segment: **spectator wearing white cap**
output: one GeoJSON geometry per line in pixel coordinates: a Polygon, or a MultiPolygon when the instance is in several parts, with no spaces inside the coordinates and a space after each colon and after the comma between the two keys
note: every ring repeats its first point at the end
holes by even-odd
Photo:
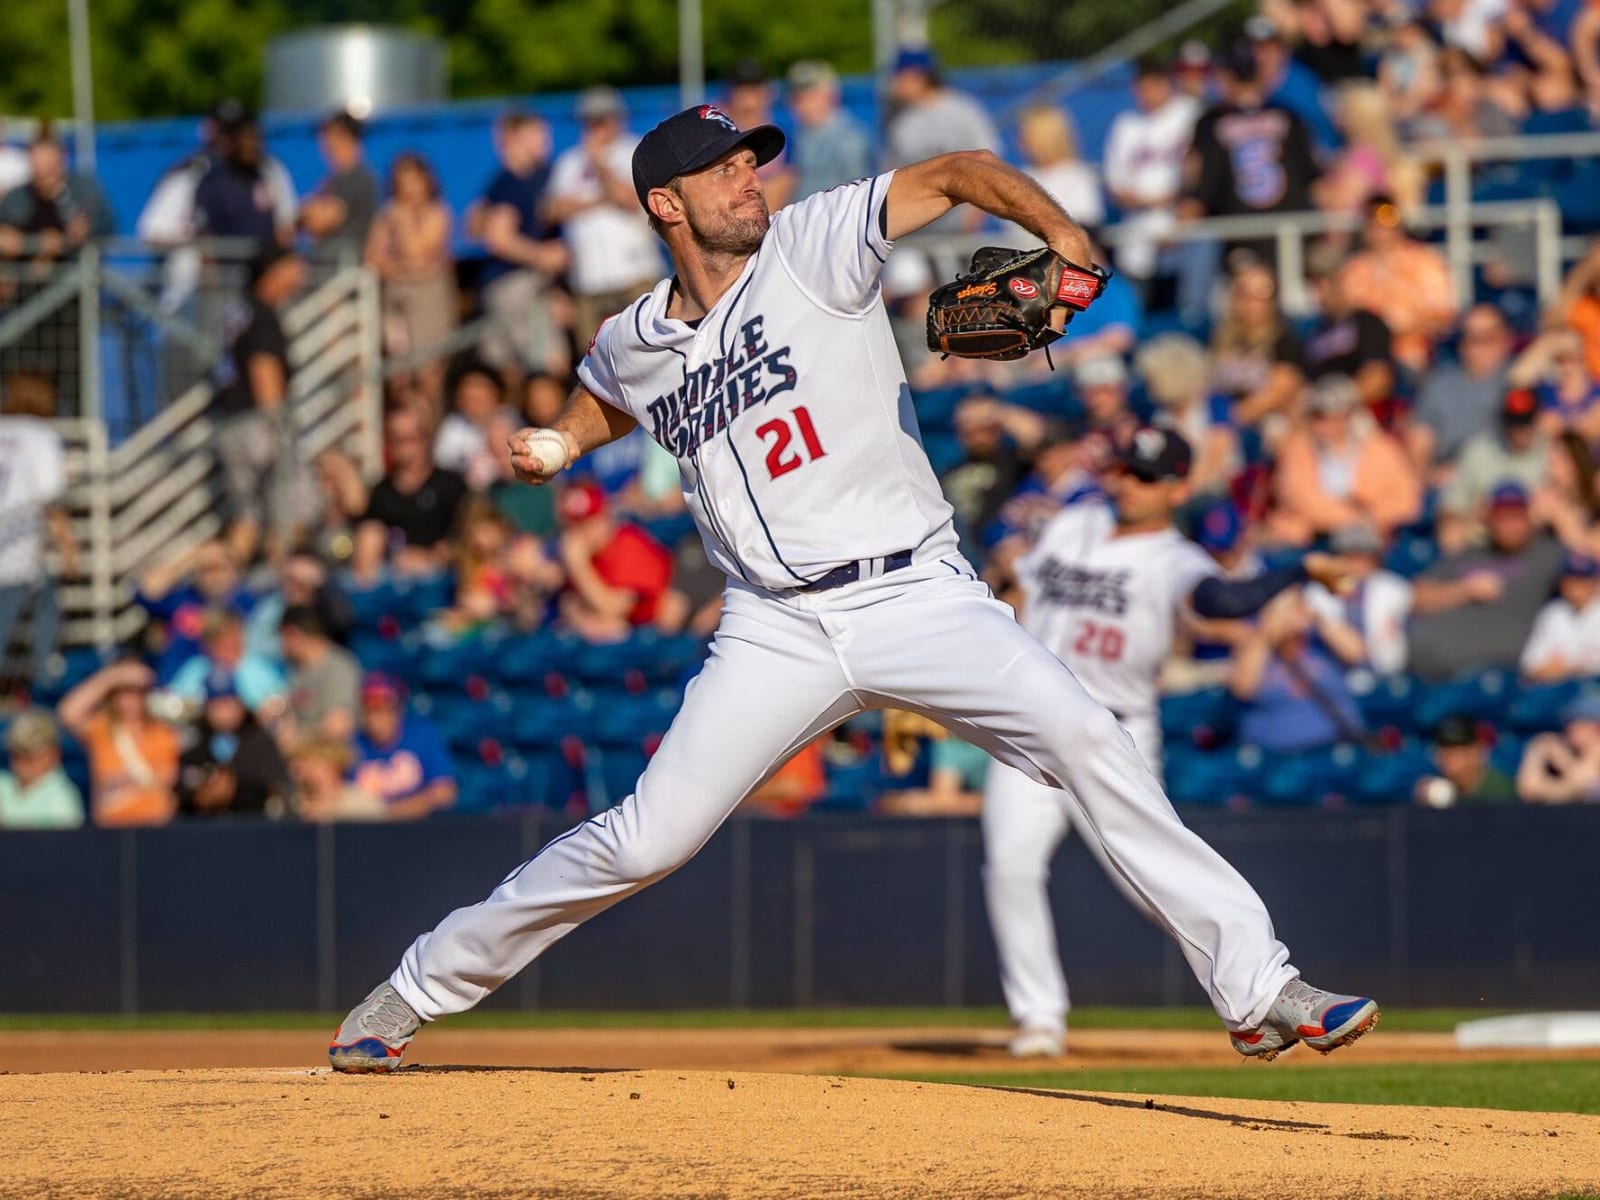
{"type": "Polygon", "coordinates": [[[788,106],[798,123],[790,144],[790,155],[795,174],[794,201],[838,185],[868,175],[871,168],[871,138],[865,127],[842,108],[839,80],[831,65],[821,61],[805,60],[795,63],[788,72],[788,106]]]}
{"type": "Polygon", "coordinates": [[[9,769],[0,772],[0,829],[64,829],[80,827],[84,821],[84,801],[78,788],[62,771],[57,727],[49,712],[39,708],[27,708],[17,716],[6,731],[5,742],[9,769]]]}
{"type": "Polygon", "coordinates": [[[560,224],[571,256],[569,280],[574,300],[574,339],[579,346],[587,345],[603,321],[649,289],[659,276],[662,258],[632,185],[632,155],[637,141],[626,129],[627,111],[621,94],[608,86],[586,89],[577,100],[577,116],[582,128],[580,143],[557,158],[552,169],[545,216],[553,224],[560,224]]]}
{"type": "Polygon", "coordinates": [[[1330,538],[1330,551],[1348,560],[1352,587],[1340,596],[1315,583],[1306,587],[1306,601],[1313,613],[1327,620],[1343,622],[1360,637],[1366,665],[1380,674],[1398,674],[1405,669],[1407,654],[1406,625],[1411,612],[1412,588],[1407,580],[1382,566],[1386,540],[1370,522],[1358,521],[1334,530],[1330,538]]]}
{"type": "Polygon", "coordinates": [[[1600,675],[1600,563],[1591,555],[1569,550],[1564,557],[1558,595],[1541,609],[1520,659],[1520,672],[1524,678],[1537,683],[1555,682],[1567,679],[1600,675]]]}

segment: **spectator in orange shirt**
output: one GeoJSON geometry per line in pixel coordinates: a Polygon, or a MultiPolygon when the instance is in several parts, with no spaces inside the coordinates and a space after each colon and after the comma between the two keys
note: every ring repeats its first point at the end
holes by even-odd
{"type": "Polygon", "coordinates": [[[1595,378],[1600,379],[1600,239],[1595,239],[1585,254],[1568,273],[1554,311],[1555,318],[1576,330],[1583,338],[1584,352],[1589,372],[1595,378]]]}
{"type": "Polygon", "coordinates": [[[637,525],[617,522],[600,487],[587,481],[571,484],[560,497],[558,511],[562,526],[559,556],[568,576],[568,588],[559,602],[562,621],[588,641],[610,641],[625,638],[631,628],[668,621],[673,606],[669,598],[672,570],[672,553],[637,525]]]}
{"type": "Polygon", "coordinates": [[[1379,427],[1361,408],[1359,390],[1347,376],[1325,376],[1312,387],[1306,399],[1307,420],[1281,442],[1275,484],[1276,509],[1272,521],[1273,534],[1290,544],[1305,545],[1315,537],[1357,523],[1370,523],[1385,537],[1396,528],[1419,518],[1423,491],[1414,467],[1398,442],[1379,427]]]}
{"type": "Polygon", "coordinates": [[[1340,275],[1340,286],[1349,305],[1376,313],[1388,326],[1393,337],[1393,354],[1398,362],[1413,370],[1422,370],[1430,363],[1435,343],[1453,324],[1457,308],[1453,281],[1444,257],[1435,249],[1410,237],[1401,224],[1400,212],[1389,195],[1375,195],[1368,203],[1362,251],[1351,258],[1340,275]]]}
{"type": "Polygon", "coordinates": [[[104,827],[165,825],[175,814],[180,745],[177,731],[148,711],[147,702],[154,675],[148,667],[132,660],[104,667],[68,693],[58,705],[58,715],[64,727],[86,746],[90,767],[92,816],[95,824],[104,827]]]}

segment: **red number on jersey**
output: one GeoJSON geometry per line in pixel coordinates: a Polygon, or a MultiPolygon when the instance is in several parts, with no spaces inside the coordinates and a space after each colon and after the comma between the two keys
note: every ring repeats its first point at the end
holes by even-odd
{"type": "Polygon", "coordinates": [[[1084,621],[1079,634],[1072,647],[1073,654],[1080,657],[1098,657],[1107,662],[1120,660],[1124,649],[1124,635],[1121,629],[1112,625],[1101,625],[1091,621],[1084,621]]]}
{"type": "Polygon", "coordinates": [[[776,418],[758,426],[755,432],[764,442],[770,441],[765,461],[771,479],[776,479],[802,466],[808,461],[813,461],[825,456],[826,452],[821,444],[807,409],[801,405],[791,413],[808,457],[803,458],[797,453],[788,452],[794,433],[787,417],[776,418]]]}

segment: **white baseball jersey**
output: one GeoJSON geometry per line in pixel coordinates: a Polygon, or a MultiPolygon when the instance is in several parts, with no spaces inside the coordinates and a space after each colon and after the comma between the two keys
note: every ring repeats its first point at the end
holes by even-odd
{"type": "MultiPolygon", "coordinates": [[[[658,243],[642,210],[630,207],[626,209],[607,203],[576,212],[563,223],[563,234],[573,257],[568,278],[574,291],[585,296],[631,288],[655,276],[662,266],[658,243]]],[[[548,187],[551,197],[591,202],[602,199],[602,188],[584,146],[570,148],[555,160],[548,187]]],[[[606,168],[619,179],[630,179],[632,155],[638,139],[621,138],[603,151],[606,168]]]]}
{"type": "Polygon", "coordinates": [[[1192,590],[1205,578],[1220,574],[1220,568],[1202,549],[1171,527],[1157,532],[1115,537],[1115,516],[1105,504],[1085,503],[1065,508],[1046,525],[1037,543],[1018,563],[1017,572],[1025,596],[1021,622],[1071,669],[1094,699],[1122,717],[1150,716],[1158,709],[1156,678],[1172,647],[1177,617],[1192,590]]]}
{"type": "Polygon", "coordinates": [[[631,415],[678,460],[686,500],[713,562],[730,576],[770,590],[792,590],[846,563],[913,551],[918,563],[957,553],[951,515],[921,445],[906,378],[880,294],[879,276],[891,248],[879,223],[892,172],[819,193],[773,214],[768,234],[737,280],[695,327],[667,315],[670,279],[606,322],[577,371],[590,393],[631,415]]]}

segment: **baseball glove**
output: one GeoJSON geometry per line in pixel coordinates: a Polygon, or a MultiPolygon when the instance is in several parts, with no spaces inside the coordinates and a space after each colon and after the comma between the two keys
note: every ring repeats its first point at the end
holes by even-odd
{"type": "Polygon", "coordinates": [[[1062,337],[1062,331],[1052,327],[1051,314],[1056,307],[1064,308],[1067,322],[1098,298],[1109,279],[1109,272],[1097,266],[1079,266],[1048,248],[1026,251],[986,246],[975,252],[967,272],[932,293],[927,314],[927,341],[930,351],[973,359],[1015,360],[1062,337]]]}

